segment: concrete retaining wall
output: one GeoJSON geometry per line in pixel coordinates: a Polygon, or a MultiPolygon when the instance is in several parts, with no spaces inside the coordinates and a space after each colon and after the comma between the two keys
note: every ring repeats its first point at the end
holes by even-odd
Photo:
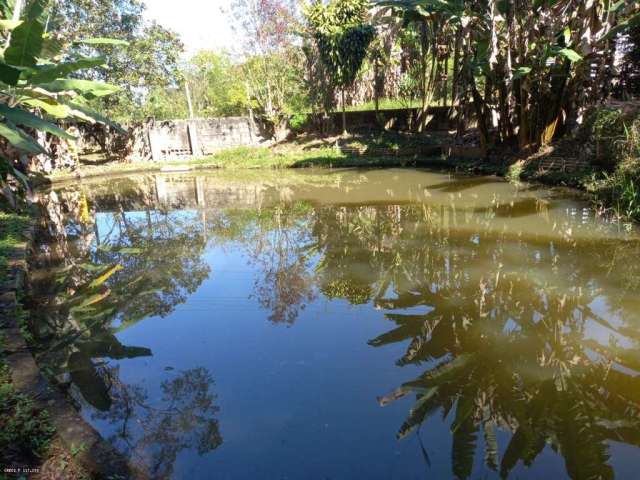
{"type": "MultiPolygon", "coordinates": [[[[247,117],[228,117],[223,118],[153,121],[128,126],[128,134],[124,136],[101,126],[92,126],[81,129],[82,149],[87,151],[108,150],[109,154],[134,163],[151,161],[158,162],[210,155],[223,149],[244,146],[256,146],[269,141],[262,124],[247,117]]],[[[383,128],[389,130],[409,130],[417,124],[421,113],[420,109],[407,109],[379,110],[346,112],[348,130],[379,130],[383,128]]],[[[310,133],[339,133],[342,129],[342,112],[334,112],[325,118],[319,114],[310,114],[299,130],[310,133]]],[[[432,107],[429,111],[427,121],[427,130],[449,130],[456,127],[456,112],[447,107],[432,107]]]]}
{"type": "Polygon", "coordinates": [[[243,146],[253,146],[265,141],[259,134],[250,118],[246,117],[220,118],[184,120],[178,120],[158,122],[149,125],[148,130],[149,140],[153,161],[163,161],[178,158],[209,155],[222,149],[243,146]]]}

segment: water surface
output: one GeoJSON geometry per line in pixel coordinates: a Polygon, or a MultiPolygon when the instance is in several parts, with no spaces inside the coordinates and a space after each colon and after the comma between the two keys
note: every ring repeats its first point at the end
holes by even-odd
{"type": "Polygon", "coordinates": [[[471,478],[634,478],[640,465],[640,353],[640,240],[634,229],[600,219],[570,192],[506,183],[490,177],[459,177],[419,170],[294,171],[133,176],[64,186],[41,194],[43,221],[33,267],[31,304],[34,339],[40,364],[75,399],[84,417],[123,454],[158,478],[220,479],[471,478]]]}

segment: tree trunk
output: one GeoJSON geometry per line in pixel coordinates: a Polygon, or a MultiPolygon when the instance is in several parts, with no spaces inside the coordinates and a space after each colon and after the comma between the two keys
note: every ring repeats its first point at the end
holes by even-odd
{"type": "Polygon", "coordinates": [[[345,95],[344,86],[341,90],[342,115],[342,125],[343,129],[342,134],[343,136],[347,136],[346,112],[345,105],[345,95]]]}
{"type": "Polygon", "coordinates": [[[379,87],[380,83],[379,72],[379,64],[376,59],[374,62],[374,107],[377,115],[379,111],[379,87]]]}

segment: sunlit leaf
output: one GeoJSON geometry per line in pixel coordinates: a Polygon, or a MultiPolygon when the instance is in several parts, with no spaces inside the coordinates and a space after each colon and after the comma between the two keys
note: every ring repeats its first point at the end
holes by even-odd
{"type": "Polygon", "coordinates": [[[22,151],[35,154],[42,154],[46,153],[45,149],[33,139],[17,128],[16,126],[6,122],[0,122],[0,136],[1,136],[8,140],[11,145],[22,151]]]}
{"type": "Polygon", "coordinates": [[[128,46],[130,42],[123,40],[108,38],[90,38],[88,39],[84,39],[73,42],[78,44],[93,45],[102,45],[123,46],[128,46]]]}
{"type": "Polygon", "coordinates": [[[583,57],[573,50],[569,48],[563,48],[558,51],[559,54],[563,56],[569,60],[573,63],[581,61],[583,57]]]}
{"type": "Polygon", "coordinates": [[[99,286],[103,284],[113,275],[119,271],[123,269],[122,264],[116,264],[108,269],[107,271],[94,280],[89,284],[89,288],[94,288],[99,286]]]}
{"type": "Polygon", "coordinates": [[[47,132],[59,137],[71,140],[75,140],[75,138],[67,132],[56,125],[49,122],[27,111],[0,104],[0,115],[7,119],[16,125],[21,125],[47,132]]]}
{"type": "Polygon", "coordinates": [[[34,66],[41,51],[43,44],[43,40],[44,28],[38,20],[30,20],[24,22],[12,31],[9,47],[4,51],[4,59],[8,64],[16,66],[34,66]]]}

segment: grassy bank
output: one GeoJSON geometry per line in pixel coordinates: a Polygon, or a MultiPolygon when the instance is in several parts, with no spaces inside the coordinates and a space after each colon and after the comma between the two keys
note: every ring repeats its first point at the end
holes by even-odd
{"type": "Polygon", "coordinates": [[[18,393],[13,387],[9,370],[0,353],[0,447],[3,459],[3,467],[34,467],[40,465],[47,454],[54,434],[54,429],[49,420],[48,413],[35,407],[32,400],[25,395],[18,393]]]}
{"type": "Polygon", "coordinates": [[[57,170],[49,175],[36,179],[36,184],[45,184],[50,180],[56,181],[83,177],[125,173],[218,168],[230,169],[331,168],[358,167],[382,167],[405,166],[442,161],[442,158],[432,157],[426,158],[422,155],[402,155],[403,151],[409,149],[432,148],[442,142],[442,138],[436,134],[429,134],[416,136],[385,132],[376,134],[355,134],[345,139],[334,137],[303,136],[289,142],[269,147],[242,147],[227,149],[205,157],[190,159],[160,162],[138,162],[134,163],[82,161],[80,168],[75,171],[57,170]],[[335,146],[337,141],[343,149],[363,150],[372,149],[377,151],[388,150],[385,154],[372,154],[362,155],[345,152],[335,146]]]}

